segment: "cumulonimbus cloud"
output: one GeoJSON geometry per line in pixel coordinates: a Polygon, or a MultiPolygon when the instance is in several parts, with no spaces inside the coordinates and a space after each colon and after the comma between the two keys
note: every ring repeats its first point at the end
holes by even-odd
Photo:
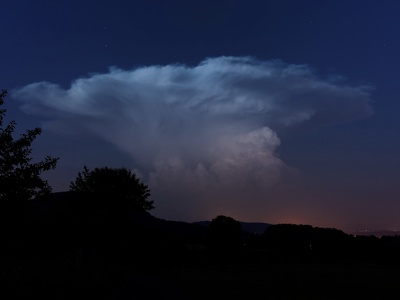
{"type": "Polygon", "coordinates": [[[229,189],[229,196],[240,190],[266,188],[279,182],[286,165],[275,153],[281,141],[278,136],[279,131],[298,126],[319,126],[324,124],[349,121],[369,116],[372,112],[368,89],[361,86],[351,86],[319,78],[309,66],[286,64],[280,61],[262,61],[249,57],[218,57],[205,60],[196,66],[174,65],[140,67],[129,71],[112,68],[105,74],[97,74],[75,80],[67,90],[50,82],[33,83],[13,92],[13,96],[24,102],[22,108],[26,113],[38,115],[45,118],[44,128],[66,134],[96,135],[113,144],[133,157],[140,163],[139,170],[147,174],[153,189],[176,191],[178,185],[181,190],[195,191],[199,195],[206,191],[205,197],[215,192],[221,200],[229,189]]]}

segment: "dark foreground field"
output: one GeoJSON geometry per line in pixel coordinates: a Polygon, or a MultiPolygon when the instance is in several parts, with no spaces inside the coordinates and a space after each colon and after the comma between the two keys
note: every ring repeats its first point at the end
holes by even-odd
{"type": "Polygon", "coordinates": [[[156,274],[136,275],[131,276],[124,286],[114,295],[114,299],[400,299],[400,270],[389,267],[369,264],[354,264],[342,262],[338,264],[287,264],[283,263],[277,264],[216,266],[185,268],[178,268],[156,274]]]}
{"type": "Polygon", "coordinates": [[[400,268],[386,265],[349,261],[339,261],[332,263],[267,262],[246,264],[207,264],[177,265],[165,267],[151,266],[136,269],[114,264],[100,265],[78,269],[66,262],[62,263],[36,260],[34,264],[28,264],[10,269],[6,273],[2,270],[1,299],[24,299],[33,297],[43,299],[113,299],[117,300],[128,299],[266,299],[400,299],[400,268]]]}

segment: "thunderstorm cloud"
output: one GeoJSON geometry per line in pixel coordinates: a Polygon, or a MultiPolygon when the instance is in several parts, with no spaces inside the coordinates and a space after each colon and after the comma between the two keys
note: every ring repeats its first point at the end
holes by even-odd
{"type": "MultiPolygon", "coordinates": [[[[148,179],[149,185],[158,196],[173,199],[170,210],[191,210],[194,212],[209,211],[212,205],[215,213],[231,213],[235,210],[251,209],[252,199],[258,199],[257,203],[263,203],[267,191],[279,185],[290,168],[279,158],[277,150],[281,142],[280,133],[288,129],[314,127],[327,124],[344,122],[366,117],[372,114],[368,88],[361,86],[350,86],[343,83],[321,78],[308,65],[292,65],[277,61],[262,61],[249,57],[218,57],[205,60],[196,66],[179,65],[147,66],[129,70],[111,68],[107,74],[96,74],[74,80],[68,90],[50,82],[33,83],[14,92],[13,96],[23,102],[22,108],[24,112],[42,117],[44,121],[44,128],[63,135],[96,136],[114,145],[132,157],[138,164],[134,166],[148,179]]],[[[253,209],[263,208],[254,205],[253,209]]]]}

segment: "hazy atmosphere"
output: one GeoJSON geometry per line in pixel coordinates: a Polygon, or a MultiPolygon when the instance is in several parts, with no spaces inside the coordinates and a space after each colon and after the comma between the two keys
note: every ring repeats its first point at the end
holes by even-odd
{"type": "Polygon", "coordinates": [[[43,133],[34,144],[34,157],[38,159],[48,155],[60,158],[56,169],[45,175],[54,191],[65,191],[82,167],[125,167],[136,172],[150,188],[155,207],[151,214],[165,219],[188,221],[209,220],[220,213],[242,221],[306,224],[343,229],[400,230],[400,170],[399,76],[400,60],[399,19],[400,3],[395,1],[224,1],[22,1],[3,4],[0,28],[4,44],[0,58],[0,88],[8,89],[7,118],[17,120],[19,131],[36,126],[43,128],[43,133]]]}

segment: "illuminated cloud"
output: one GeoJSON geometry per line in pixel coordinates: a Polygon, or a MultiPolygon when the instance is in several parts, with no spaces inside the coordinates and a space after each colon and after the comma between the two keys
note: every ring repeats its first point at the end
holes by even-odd
{"type": "Polygon", "coordinates": [[[250,57],[219,57],[207,59],[196,66],[174,65],[142,67],[128,71],[112,68],[107,74],[97,74],[74,80],[68,90],[48,82],[33,83],[14,92],[13,96],[24,102],[22,109],[27,113],[45,117],[44,128],[59,133],[79,135],[95,135],[113,144],[133,157],[140,164],[136,167],[148,178],[151,188],[159,195],[174,198],[177,203],[186,197],[198,198],[185,204],[193,209],[212,204],[214,208],[228,204],[238,209],[245,204],[239,198],[249,195],[259,199],[264,192],[282,181],[282,176],[289,168],[277,155],[276,151],[281,141],[278,136],[282,130],[304,126],[311,127],[363,118],[372,114],[368,90],[363,87],[354,87],[321,79],[307,65],[292,65],[277,61],[260,61],[250,57]]]}

